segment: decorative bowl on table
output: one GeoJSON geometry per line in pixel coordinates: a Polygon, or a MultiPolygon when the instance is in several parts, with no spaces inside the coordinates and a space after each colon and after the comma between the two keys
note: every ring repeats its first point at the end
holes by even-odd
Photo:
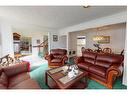
{"type": "Polygon", "coordinates": [[[67,74],[69,78],[75,78],[78,74],[79,70],[78,72],[78,66],[76,65],[70,65],[68,70],[68,74],[67,74]]]}

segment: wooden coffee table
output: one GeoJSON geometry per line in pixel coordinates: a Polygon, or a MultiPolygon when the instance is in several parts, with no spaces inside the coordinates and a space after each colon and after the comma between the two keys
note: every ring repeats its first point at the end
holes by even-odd
{"type": "Polygon", "coordinates": [[[52,69],[46,71],[45,76],[45,81],[47,86],[48,84],[49,88],[60,89],[58,88],[63,89],[83,89],[87,87],[87,82],[88,72],[84,71],[83,71],[79,69],[79,72],[77,76],[73,78],[69,78],[66,74],[64,74],[62,67],[64,66],[52,69]]]}

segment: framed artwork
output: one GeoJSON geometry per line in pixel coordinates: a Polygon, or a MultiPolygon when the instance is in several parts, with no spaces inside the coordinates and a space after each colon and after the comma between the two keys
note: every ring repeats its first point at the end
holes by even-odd
{"type": "Polygon", "coordinates": [[[40,39],[37,39],[36,42],[38,44],[40,44],[40,39]]]}
{"type": "Polygon", "coordinates": [[[53,40],[54,42],[58,41],[58,35],[53,35],[53,40]]]}
{"type": "Polygon", "coordinates": [[[106,44],[110,43],[110,36],[103,36],[103,39],[97,42],[100,44],[106,44]]]}

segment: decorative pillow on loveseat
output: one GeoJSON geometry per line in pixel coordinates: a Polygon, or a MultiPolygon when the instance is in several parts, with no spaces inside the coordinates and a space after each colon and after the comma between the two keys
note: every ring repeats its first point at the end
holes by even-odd
{"type": "Polygon", "coordinates": [[[11,64],[14,64],[15,63],[13,58],[9,56],[9,54],[1,58],[0,59],[0,65],[1,67],[8,66],[11,64]]]}

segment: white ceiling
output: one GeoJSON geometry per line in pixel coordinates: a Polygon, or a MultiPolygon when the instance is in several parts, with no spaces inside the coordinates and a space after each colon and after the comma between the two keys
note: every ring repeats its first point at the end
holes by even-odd
{"type": "Polygon", "coordinates": [[[122,7],[120,6],[92,6],[88,8],[84,8],[81,6],[39,6],[23,7],[16,6],[14,7],[0,7],[0,17],[2,17],[6,19],[10,19],[16,21],[24,22],[25,23],[34,25],[39,26],[46,28],[57,29],[61,29],[70,26],[74,25],[91,20],[95,19],[109,15],[124,11],[126,11],[127,9],[127,7],[123,6],[122,7]]]}

